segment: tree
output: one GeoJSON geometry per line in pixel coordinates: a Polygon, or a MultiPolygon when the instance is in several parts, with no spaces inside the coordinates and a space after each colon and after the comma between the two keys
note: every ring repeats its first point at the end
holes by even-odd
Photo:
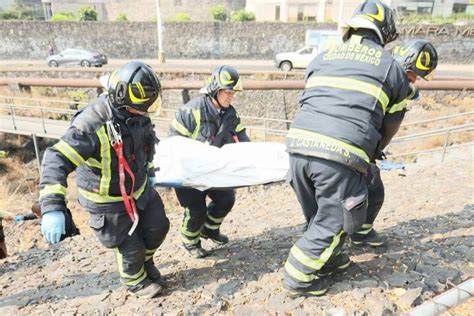
{"type": "Polygon", "coordinates": [[[255,21],[255,14],[251,12],[246,11],[243,9],[240,10],[232,13],[231,17],[231,21],[238,22],[251,21],[255,21]]]}
{"type": "Polygon", "coordinates": [[[123,13],[122,13],[118,15],[116,19],[116,21],[128,21],[127,15],[123,13]]]}
{"type": "Polygon", "coordinates": [[[191,21],[191,17],[188,13],[180,12],[175,15],[175,21],[178,22],[184,22],[191,21]]]}
{"type": "Polygon", "coordinates": [[[224,6],[222,5],[217,5],[212,8],[211,9],[211,14],[216,21],[225,21],[228,19],[228,15],[226,10],[224,6]]]}
{"type": "Polygon", "coordinates": [[[92,7],[88,6],[81,6],[78,11],[78,20],[81,21],[97,21],[97,12],[92,7]]]}

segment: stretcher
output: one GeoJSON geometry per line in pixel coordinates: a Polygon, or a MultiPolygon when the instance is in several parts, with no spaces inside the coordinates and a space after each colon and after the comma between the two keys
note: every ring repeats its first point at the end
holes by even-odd
{"type": "Polygon", "coordinates": [[[215,189],[236,188],[284,181],[289,168],[289,157],[284,144],[268,142],[242,142],[225,145],[221,148],[180,136],[174,136],[163,140],[157,145],[155,157],[153,162],[155,167],[158,186],[179,187],[189,187],[203,191],[211,188],[215,189]]]}

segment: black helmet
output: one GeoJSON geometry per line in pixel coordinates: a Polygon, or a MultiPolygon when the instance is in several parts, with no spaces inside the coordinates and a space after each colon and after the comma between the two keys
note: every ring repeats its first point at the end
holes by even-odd
{"type": "Polygon", "coordinates": [[[142,112],[147,112],[160,95],[161,93],[161,84],[155,73],[151,67],[142,62],[137,61],[133,61],[126,64],[119,69],[115,71],[109,76],[107,84],[108,94],[110,101],[115,108],[130,107],[142,112]]]}
{"type": "Polygon", "coordinates": [[[205,93],[214,98],[216,98],[217,94],[219,90],[226,90],[241,91],[243,90],[239,74],[232,66],[223,65],[215,68],[212,73],[210,77],[208,78],[206,87],[203,89],[205,93]]]}
{"type": "Polygon", "coordinates": [[[383,46],[395,40],[398,36],[395,23],[394,14],[391,8],[379,0],[366,0],[355,9],[352,16],[347,23],[347,26],[343,35],[343,41],[348,40],[352,30],[361,29],[369,29],[374,31],[379,38],[383,46]]]}
{"type": "Polygon", "coordinates": [[[438,55],[434,46],[426,40],[413,40],[402,46],[396,46],[391,50],[394,58],[400,63],[405,70],[410,70],[416,73],[420,77],[427,80],[429,75],[434,71],[437,66],[438,60],[438,55]]]}

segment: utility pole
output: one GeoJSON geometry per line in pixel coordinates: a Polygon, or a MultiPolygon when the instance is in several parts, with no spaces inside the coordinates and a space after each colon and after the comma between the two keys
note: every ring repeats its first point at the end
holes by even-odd
{"type": "Polygon", "coordinates": [[[339,8],[338,25],[338,31],[342,32],[342,28],[344,27],[343,14],[344,0],[340,0],[339,4],[339,8]]]}
{"type": "Polygon", "coordinates": [[[156,0],[156,5],[157,21],[157,25],[158,45],[158,62],[161,63],[165,63],[165,54],[163,50],[163,28],[162,24],[160,7],[159,0],[156,0]]]}

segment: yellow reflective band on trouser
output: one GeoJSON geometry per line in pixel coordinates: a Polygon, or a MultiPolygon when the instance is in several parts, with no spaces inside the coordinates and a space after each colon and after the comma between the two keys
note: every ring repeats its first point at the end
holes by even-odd
{"type": "Polygon", "coordinates": [[[154,163],[153,162],[149,162],[148,165],[148,169],[154,168],[154,163]]]}
{"type": "Polygon", "coordinates": [[[60,140],[58,143],[53,146],[53,148],[54,148],[60,152],[65,156],[77,167],[78,167],[86,162],[85,161],[81,155],[72,147],[64,141],[60,140]]]}
{"type": "Polygon", "coordinates": [[[306,255],[300,248],[295,245],[292,248],[290,252],[298,262],[308,267],[316,270],[320,270],[333,254],[335,248],[339,245],[341,235],[345,232],[341,230],[338,234],[333,237],[333,240],[328,248],[325,249],[320,256],[319,259],[313,259],[306,255]]]}
{"type": "Polygon", "coordinates": [[[373,228],[373,225],[371,224],[364,224],[362,225],[360,230],[355,233],[359,234],[363,234],[365,235],[371,232],[373,228]]]}
{"type": "MultiPolygon", "coordinates": [[[[92,202],[100,204],[105,203],[124,201],[122,196],[116,196],[102,195],[95,193],[89,192],[81,188],[78,188],[79,194],[84,198],[92,202]]],[[[140,188],[136,191],[133,194],[134,199],[138,199],[143,193],[146,187],[147,181],[144,181],[144,182],[140,188]]]]}
{"type": "Polygon", "coordinates": [[[242,124],[238,124],[235,129],[236,132],[240,132],[244,130],[245,128],[242,124]]]}
{"type": "Polygon", "coordinates": [[[359,157],[365,161],[365,162],[370,163],[369,158],[365,151],[352,145],[345,143],[344,142],[331,137],[314,132],[300,129],[296,128],[290,128],[289,133],[288,131],[287,137],[292,138],[302,138],[317,142],[320,142],[342,148],[359,157]]]}
{"type": "Polygon", "coordinates": [[[288,274],[295,279],[301,282],[308,283],[318,278],[316,275],[312,274],[306,274],[298,270],[287,260],[284,267],[288,274]]]}
{"type": "Polygon", "coordinates": [[[201,234],[202,226],[198,231],[194,232],[187,231],[187,227],[190,219],[190,213],[189,208],[185,208],[185,218],[183,222],[182,226],[180,230],[183,243],[193,245],[199,243],[200,239],[200,232],[201,234]]]}
{"type": "Polygon", "coordinates": [[[129,286],[133,286],[138,284],[144,280],[147,276],[146,272],[143,265],[142,266],[140,270],[136,274],[132,275],[126,274],[123,270],[123,256],[120,252],[118,248],[115,248],[117,261],[118,268],[120,277],[128,280],[130,281],[123,281],[123,284],[129,286]]]}
{"type": "Polygon", "coordinates": [[[401,111],[405,109],[406,109],[408,101],[409,100],[405,99],[399,103],[395,104],[390,108],[388,113],[391,114],[401,111]]]}
{"type": "Polygon", "coordinates": [[[215,223],[222,223],[225,217],[219,218],[218,218],[211,216],[208,212],[207,217],[207,218],[211,220],[215,223]]]}
{"type": "MultiPolygon", "coordinates": [[[[101,166],[102,171],[101,172],[101,176],[99,188],[99,196],[108,196],[111,178],[111,148],[105,126],[102,126],[96,133],[99,139],[100,144],[101,166]]],[[[100,203],[106,203],[105,201],[100,203]]]]}
{"type": "Polygon", "coordinates": [[[212,224],[205,223],[205,225],[204,226],[209,229],[212,230],[216,230],[220,228],[220,224],[214,225],[210,225],[212,224]]]}
{"type": "Polygon", "coordinates": [[[172,122],[171,126],[179,133],[184,136],[188,137],[192,135],[184,126],[177,121],[177,119],[174,119],[172,122]]]}
{"type": "Polygon", "coordinates": [[[389,103],[389,99],[387,95],[382,88],[372,84],[358,80],[354,79],[341,77],[319,76],[313,76],[308,79],[306,83],[305,88],[311,88],[320,86],[324,86],[341,89],[348,90],[356,91],[373,96],[377,100],[381,106],[384,114],[389,103]]]}
{"type": "Polygon", "coordinates": [[[46,185],[40,192],[40,199],[45,196],[47,195],[54,194],[65,195],[66,193],[67,188],[60,184],[56,184],[54,185],[46,185]]]}
{"type": "Polygon", "coordinates": [[[151,259],[152,259],[155,253],[158,248],[154,248],[156,249],[146,249],[145,255],[146,254],[145,258],[145,262],[146,262],[151,259]]]}
{"type": "Polygon", "coordinates": [[[192,110],[193,114],[196,124],[196,126],[191,136],[192,139],[196,139],[199,135],[199,133],[201,122],[201,113],[200,109],[192,110]]]}

